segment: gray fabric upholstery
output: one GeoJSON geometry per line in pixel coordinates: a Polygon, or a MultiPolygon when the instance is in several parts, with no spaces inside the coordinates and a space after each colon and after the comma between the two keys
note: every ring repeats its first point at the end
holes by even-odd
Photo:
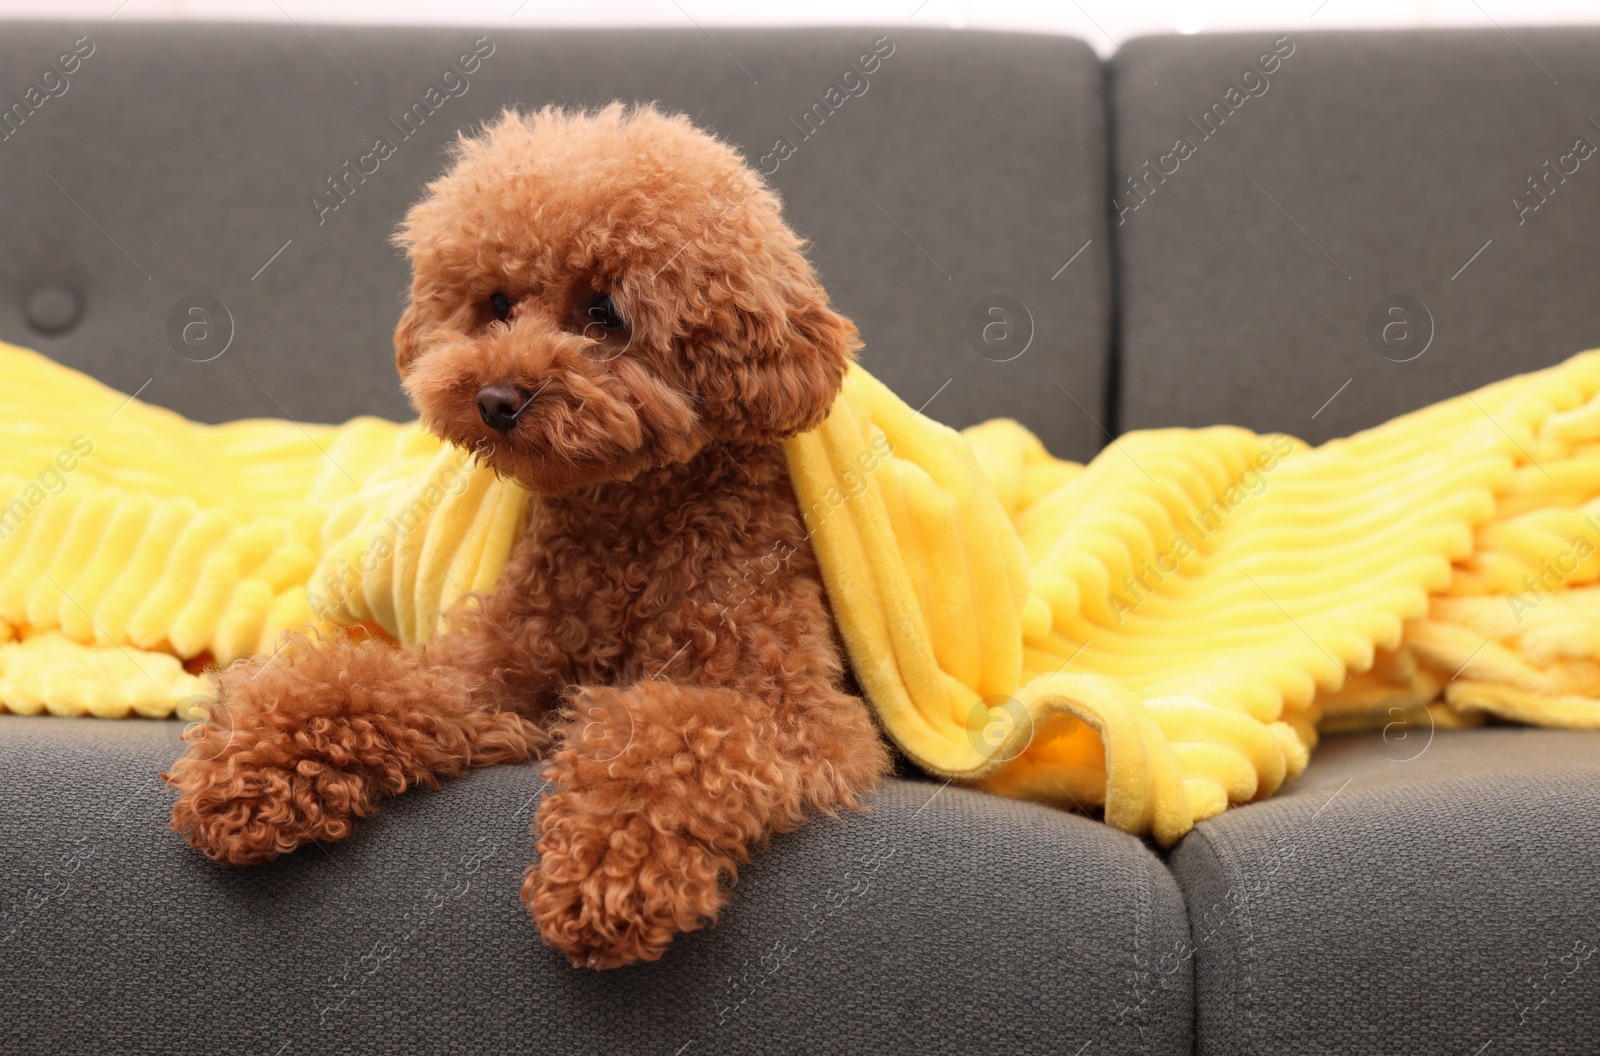
{"type": "Polygon", "coordinates": [[[1283,33],[1150,38],[1131,41],[1111,65],[1114,142],[1111,189],[1127,211],[1116,226],[1121,359],[1120,424],[1125,428],[1226,423],[1283,431],[1315,441],[1346,434],[1517,372],[1546,366],[1600,343],[1600,324],[1590,290],[1600,263],[1600,156],[1562,161],[1579,137],[1600,146],[1600,132],[1587,116],[1600,92],[1600,29],[1516,29],[1515,42],[1487,27],[1481,31],[1346,33],[1288,31],[1294,50],[1266,80],[1244,72],[1283,33]],[[1403,342],[1405,319],[1381,313],[1393,340],[1381,355],[1366,333],[1374,309],[1395,295],[1410,295],[1431,313],[1435,337],[1417,359],[1423,318],[1413,310],[1413,341],[1403,342]],[[1545,205],[1520,215],[1514,203],[1539,204],[1526,180],[1543,176],[1545,161],[1576,172],[1551,177],[1545,205]],[[1213,102],[1224,119],[1205,139],[1197,124],[1213,102]],[[1186,160],[1170,156],[1181,137],[1195,148],[1186,160]],[[1230,113],[1224,94],[1232,85],[1242,103],[1230,113]]]}
{"type": "Polygon", "coordinates": [[[210,422],[257,415],[326,422],[361,413],[409,416],[394,375],[390,337],[407,283],[405,267],[385,239],[457,134],[505,107],[656,99],[726,136],[758,164],[782,136],[796,147],[772,177],[837,303],[863,329],[865,364],[912,403],[956,427],[1006,413],[1027,422],[1057,453],[1083,459],[1101,444],[1109,319],[1101,66],[1084,42],[1060,38],[861,27],[802,31],[665,30],[572,32],[489,30],[482,63],[465,81],[445,71],[485,33],[465,28],[395,29],[314,28],[315,43],[294,26],[12,23],[0,35],[0,100],[16,103],[62,50],[85,33],[95,47],[58,98],[48,99],[0,145],[0,176],[14,205],[0,213],[0,338],[32,346],[132,393],[210,422]],[[173,305],[196,293],[214,296],[233,316],[233,345],[209,363],[210,345],[180,357],[166,336],[173,305]],[[971,345],[966,336],[974,306],[996,295],[1024,304],[1036,330],[1030,347],[971,345]],[[81,319],[57,334],[32,326],[27,304],[41,287],[63,287],[81,302],[81,319]],[[406,139],[393,122],[433,88],[440,106],[406,139]],[[796,122],[832,88],[844,102],[805,139],[796,122]],[[865,80],[845,72],[886,33],[893,50],[865,80]],[[342,203],[325,186],[348,163],[371,170],[342,203]],[[392,141],[393,155],[361,161],[380,136],[392,141]],[[1056,279],[1051,278],[1090,239],[1093,243],[1056,279]],[[1051,378],[1085,406],[1075,410],[1051,378]]]}
{"type": "MultiPolygon", "coordinates": [[[[1600,267],[1600,157],[1571,157],[1575,141],[1600,142],[1584,108],[1600,91],[1600,31],[1517,30],[1515,43],[1497,32],[1255,34],[1133,40],[1110,64],[1119,337],[1119,426],[1129,428],[1234,423],[1323,441],[1600,344],[1600,322],[1585,284],[1600,267]],[[1548,180],[1542,197],[1526,185],[1530,175],[1548,180]],[[1427,313],[1389,299],[1410,295],[1427,313]],[[1568,173],[1545,175],[1545,160],[1568,173]]],[[[1600,735],[1499,729],[1438,734],[1422,755],[1380,737],[1331,739],[1316,751],[1309,773],[1274,798],[1203,823],[1168,859],[1187,897],[1193,946],[1168,952],[1152,975],[1194,963],[1198,1053],[1593,1052],[1600,1032],[1600,960],[1575,968],[1599,943],[1600,735]]]]}
{"type": "Polygon", "coordinates": [[[781,836],[742,878],[740,894],[713,928],[684,937],[656,964],[604,973],[576,971],[539,941],[517,897],[540,781],[533,765],[479,770],[434,792],[407,793],[345,843],[309,848],[265,867],[228,871],[201,859],[165,828],[169,800],[156,775],[176,754],[176,722],[0,718],[7,779],[0,783],[0,1036],[8,1053],[377,1052],[677,1053],[974,1053],[1177,1053],[1190,1051],[1189,977],[1141,1002],[1140,964],[1187,936],[1182,899],[1170,874],[1143,844],[1090,819],[926,782],[891,782],[866,813],[781,836]]]}
{"type": "Polygon", "coordinates": [[[1600,733],[1502,728],[1481,730],[1329,738],[1317,751],[1306,774],[1274,798],[1201,823],[1169,858],[1186,896],[1193,944],[1156,971],[1192,960],[1196,990],[1197,1051],[1204,1056],[1230,1054],[1415,1053],[1594,1053],[1600,1033],[1600,925],[1600,733]]]}

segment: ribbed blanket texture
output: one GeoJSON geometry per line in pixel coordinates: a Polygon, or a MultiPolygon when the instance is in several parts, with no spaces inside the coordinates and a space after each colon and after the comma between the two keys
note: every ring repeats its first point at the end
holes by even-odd
{"type": "MultiPolygon", "coordinates": [[[[1600,350],[1448,400],[1349,438],[1320,445],[1234,428],[1152,430],[1124,435],[1085,466],[1056,459],[1020,424],[1000,419],[957,433],[912,410],[858,365],[824,425],[787,443],[789,466],[854,672],[887,734],[923,769],[999,793],[1103,810],[1110,825],[1171,844],[1201,819],[1268,794],[1304,768],[1320,729],[1375,725],[1423,745],[1433,728],[1500,719],[1555,726],[1600,728],[1600,350]]],[[[0,706],[21,713],[202,716],[212,691],[203,666],[273,649],[284,630],[361,622],[409,644],[426,638],[449,607],[494,583],[530,511],[530,496],[411,425],[361,417],[336,428],[262,419],[207,427],[125,396],[30,351],[0,345],[0,569],[0,706]]]]}

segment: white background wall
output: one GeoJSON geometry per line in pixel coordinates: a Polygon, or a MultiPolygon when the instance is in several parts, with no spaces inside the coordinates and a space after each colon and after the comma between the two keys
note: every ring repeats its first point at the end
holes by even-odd
{"type": "Polygon", "coordinates": [[[1286,27],[1349,28],[1383,26],[1499,26],[1514,34],[1517,25],[1600,23],[1600,0],[1079,0],[603,0],[580,3],[552,0],[0,0],[0,17],[159,19],[230,19],[259,21],[455,23],[473,25],[764,25],[854,23],[938,25],[1067,33],[1090,40],[1106,53],[1119,41],[1142,33],[1286,27]]]}

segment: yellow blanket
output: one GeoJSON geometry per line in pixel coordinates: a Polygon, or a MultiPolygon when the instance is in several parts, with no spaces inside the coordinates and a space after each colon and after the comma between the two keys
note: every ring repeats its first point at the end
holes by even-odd
{"type": "MultiPolygon", "coordinates": [[[[1600,727],[1600,394],[1600,351],[1547,371],[1511,379],[1322,447],[1231,428],[1130,433],[1084,467],[1052,458],[1020,424],[1000,420],[957,433],[918,415],[857,367],[825,425],[788,443],[789,462],[853,667],[888,734],[923,768],[1001,793],[1103,808],[1108,823],[1168,843],[1227,806],[1265,796],[1304,767],[1319,724],[1468,724],[1488,715],[1551,725],[1600,727]]],[[[409,643],[427,636],[444,608],[496,579],[525,516],[527,496],[410,426],[360,418],[339,428],[263,420],[205,427],[125,397],[27,351],[0,345],[0,423],[0,703],[12,711],[160,715],[201,710],[210,688],[197,667],[270,648],[285,627],[363,621],[409,643]]]]}
{"type": "Polygon", "coordinates": [[[0,345],[0,549],[0,667],[0,711],[110,717],[189,715],[211,695],[200,667],[272,649],[284,629],[365,622],[409,643],[427,636],[439,613],[466,592],[486,589],[496,581],[523,522],[528,496],[412,425],[361,417],[336,428],[265,419],[205,426],[116,392],[31,351],[0,345]]]}
{"type": "Polygon", "coordinates": [[[1401,727],[1421,741],[1435,724],[1464,725],[1487,714],[1550,725],[1600,728],[1600,471],[1600,350],[1544,372],[1511,379],[1314,449],[1294,439],[1227,428],[1138,432],[1123,437],[1084,467],[1053,459],[1021,425],[998,420],[958,434],[924,419],[859,370],[822,428],[791,442],[790,462],[853,668],[890,734],[922,768],[1004,794],[1103,807],[1108,823],[1168,844],[1227,806],[1265,796],[1304,768],[1320,722],[1401,727]]]}

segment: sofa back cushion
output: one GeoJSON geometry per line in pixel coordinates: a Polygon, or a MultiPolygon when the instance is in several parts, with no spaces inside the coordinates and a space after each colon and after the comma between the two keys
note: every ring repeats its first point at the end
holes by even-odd
{"type": "Polygon", "coordinates": [[[1232,422],[1321,441],[1600,344],[1600,311],[1591,292],[1600,273],[1600,131],[1592,105],[1600,95],[1600,30],[1273,33],[1134,39],[1112,62],[1110,97],[1116,137],[1112,172],[1121,318],[1119,424],[1124,428],[1232,422]]]}
{"type": "Polygon", "coordinates": [[[409,278],[386,237],[458,134],[505,108],[655,99],[725,136],[771,175],[838,305],[862,327],[865,363],[913,404],[956,426],[1007,413],[1036,428],[1055,450],[1081,457],[1099,446],[1100,428],[1063,398],[1052,378],[1103,421],[1109,305],[1100,63],[1084,43],[1058,38],[903,29],[544,31],[110,23],[10,23],[0,35],[0,166],[9,205],[0,212],[0,338],[31,346],[145,399],[209,421],[261,415],[330,422],[363,412],[409,416],[394,375],[390,338],[409,278]]]}

